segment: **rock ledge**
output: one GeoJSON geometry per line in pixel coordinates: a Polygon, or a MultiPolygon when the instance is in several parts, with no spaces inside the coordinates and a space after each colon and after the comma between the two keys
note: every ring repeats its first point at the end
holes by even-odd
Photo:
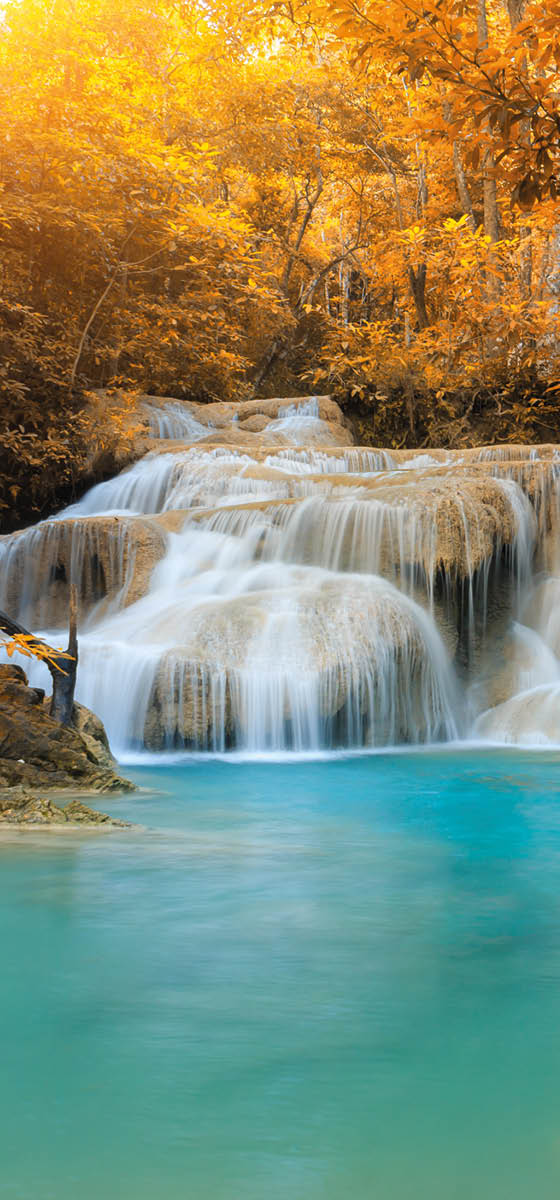
{"type": "Polygon", "coordinates": [[[77,799],[72,800],[65,808],[54,804],[52,800],[30,794],[25,788],[17,787],[0,794],[0,825],[23,827],[48,826],[52,827],[65,826],[120,828],[131,828],[130,823],[111,817],[106,814],[90,808],[77,799]]]}
{"type": "Polygon", "coordinates": [[[135,785],[117,774],[101,720],[79,705],[75,705],[73,727],[64,727],[50,717],[43,690],[29,687],[24,671],[18,666],[3,663],[0,667],[0,794],[7,789],[22,788],[32,792],[52,789],[104,793],[135,791],[135,785]]]}

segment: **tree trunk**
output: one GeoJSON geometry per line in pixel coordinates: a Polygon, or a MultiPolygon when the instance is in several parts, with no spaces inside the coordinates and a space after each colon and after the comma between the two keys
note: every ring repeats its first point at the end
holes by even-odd
{"type": "Polygon", "coordinates": [[[428,327],[430,323],[426,307],[425,294],[426,277],[427,267],[425,261],[415,269],[411,266],[408,267],[409,280],[417,317],[419,329],[422,330],[428,327]]]}
{"type": "Polygon", "coordinates": [[[0,610],[0,630],[10,636],[23,635],[27,640],[27,646],[31,654],[39,653],[39,657],[43,658],[52,678],[53,688],[50,709],[50,716],[62,725],[71,725],[72,719],[78,660],[77,623],[77,585],[72,584],[70,590],[69,629],[69,644],[66,652],[62,654],[39,638],[36,638],[26,629],[0,610]]]}
{"type": "Polygon", "coordinates": [[[77,622],[77,589],[75,584],[71,584],[70,589],[69,622],[69,640],[66,654],[70,657],[54,659],[57,666],[49,667],[53,681],[53,690],[50,709],[50,715],[59,723],[63,725],[71,725],[72,718],[78,661],[77,622]]]}
{"type": "MultiPolygon", "coordinates": [[[[460,142],[455,138],[452,143],[453,149],[453,160],[456,185],[460,203],[464,214],[468,217],[469,225],[474,233],[477,225],[473,209],[471,197],[469,191],[461,151],[460,142]]],[[[451,122],[452,112],[451,107],[448,100],[443,100],[443,111],[445,122],[451,122]]]]}
{"type": "Polygon", "coordinates": [[[310,221],[313,215],[316,206],[323,192],[324,184],[321,167],[320,144],[316,148],[315,188],[312,193],[310,189],[311,185],[309,177],[305,189],[305,200],[306,206],[293,248],[290,251],[285,266],[281,281],[281,288],[287,294],[291,275],[310,221]]]}
{"type": "Polygon", "coordinates": [[[287,339],[278,338],[274,340],[257,370],[252,381],[251,396],[254,398],[271,371],[287,343],[287,339]]]}
{"type": "MultiPolygon", "coordinates": [[[[526,297],[530,300],[532,289],[533,261],[532,240],[532,230],[530,226],[523,226],[520,230],[521,244],[520,267],[520,276],[522,287],[526,297]]],[[[525,6],[525,0],[507,0],[507,8],[512,33],[523,18],[525,6]]],[[[531,121],[525,118],[521,123],[521,131],[528,146],[531,141],[531,121]]],[[[520,65],[522,70],[527,70],[527,57],[525,57],[520,65]]]]}
{"type": "MultiPolygon", "coordinates": [[[[296,263],[303,240],[317,204],[323,192],[324,184],[321,167],[320,143],[316,147],[315,188],[311,193],[311,182],[308,178],[305,190],[305,200],[306,206],[294,244],[289,250],[288,256],[280,282],[280,286],[287,298],[289,285],[293,269],[296,263]]],[[[293,339],[295,330],[290,332],[287,336],[274,339],[261,364],[255,373],[252,384],[251,395],[255,396],[276,363],[286,352],[293,339]]],[[[299,203],[296,195],[294,210],[294,216],[297,216],[299,203]]],[[[298,307],[296,304],[296,316],[298,307]]]]}
{"type": "MultiPolygon", "coordinates": [[[[484,227],[486,235],[490,237],[492,242],[498,241],[500,237],[500,223],[497,199],[494,154],[488,149],[484,151],[482,163],[483,181],[484,227]]],[[[477,15],[477,33],[479,49],[486,49],[488,45],[488,30],[486,6],[486,0],[478,0],[477,15]]],[[[488,122],[484,122],[484,129],[489,130],[488,122]]]]}
{"type": "Polygon", "coordinates": [[[507,7],[512,31],[522,19],[525,5],[525,0],[507,0],[507,7]]]}
{"type": "Polygon", "coordinates": [[[349,305],[350,283],[350,270],[347,263],[344,260],[340,265],[340,313],[343,325],[348,328],[349,322],[349,305]]]}

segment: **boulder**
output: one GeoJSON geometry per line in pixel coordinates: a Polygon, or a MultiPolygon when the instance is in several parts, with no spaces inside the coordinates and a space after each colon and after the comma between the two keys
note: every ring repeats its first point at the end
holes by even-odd
{"type": "Polygon", "coordinates": [[[557,683],[539,686],[519,694],[480,715],[474,727],[474,735],[491,742],[530,746],[560,746],[560,685],[557,683]]]}
{"type": "Polygon", "coordinates": [[[307,740],[323,731],[323,742],[377,745],[390,744],[397,740],[425,741],[454,730],[455,699],[445,648],[421,608],[378,577],[349,575],[342,578],[320,569],[263,564],[259,577],[254,575],[252,589],[241,596],[198,605],[179,629],[180,610],[171,608],[160,616],[166,641],[181,639],[181,644],[162,656],[154,674],[143,732],[143,744],[154,750],[178,747],[220,751],[232,746],[284,745],[291,737],[295,748],[305,748],[307,740]]]}
{"type": "Polygon", "coordinates": [[[75,705],[75,726],[63,727],[50,717],[43,690],[29,687],[23,669],[10,665],[0,665],[0,788],[20,786],[27,788],[69,788],[86,791],[113,792],[133,790],[134,785],[116,774],[103,727],[98,719],[81,706],[75,705]]]}
{"type": "Polygon", "coordinates": [[[30,794],[24,787],[15,787],[0,793],[0,825],[24,827],[49,826],[66,826],[120,828],[130,828],[130,824],[93,809],[75,799],[64,807],[54,804],[51,799],[30,794]]]}
{"type": "Polygon", "coordinates": [[[73,710],[73,726],[81,736],[89,750],[99,764],[114,773],[116,762],[111,752],[106,732],[102,722],[97,716],[84,706],[75,702],[73,710]]]}

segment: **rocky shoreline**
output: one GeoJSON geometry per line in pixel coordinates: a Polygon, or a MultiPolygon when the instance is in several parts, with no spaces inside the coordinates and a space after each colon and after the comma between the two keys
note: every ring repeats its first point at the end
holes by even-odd
{"type": "Polygon", "coordinates": [[[87,828],[131,828],[130,823],[112,817],[107,814],[91,808],[76,798],[63,807],[54,803],[52,799],[31,794],[23,788],[15,787],[0,794],[0,830],[3,826],[35,829],[39,826],[47,826],[51,828],[66,828],[72,827],[87,828]]]}
{"type": "Polygon", "coordinates": [[[101,721],[81,705],[74,705],[73,726],[62,726],[50,716],[43,691],[29,686],[24,671],[18,665],[0,664],[0,826],[127,828],[129,824],[89,807],[76,797],[76,793],[121,793],[135,790],[135,785],[118,774],[101,721]],[[57,797],[70,793],[73,797],[67,805],[61,806],[48,796],[48,792],[55,792],[57,797]]]}

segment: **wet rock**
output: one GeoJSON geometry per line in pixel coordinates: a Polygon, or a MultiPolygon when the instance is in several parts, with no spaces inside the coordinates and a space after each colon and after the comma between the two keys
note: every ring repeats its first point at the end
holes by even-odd
{"type": "Polygon", "coordinates": [[[121,828],[130,827],[130,823],[112,817],[105,813],[91,808],[77,799],[73,799],[63,810],[67,823],[83,825],[103,825],[121,828]]]}
{"type": "Polygon", "coordinates": [[[77,583],[81,614],[87,613],[95,605],[115,603],[121,608],[133,603],[146,593],[152,571],[164,554],[167,542],[166,533],[150,517],[126,516],[87,516],[45,521],[10,537],[0,539],[2,574],[0,582],[0,606],[8,612],[18,614],[23,623],[31,627],[64,627],[67,620],[69,582],[77,583]]]}
{"type": "MultiPolygon", "coordinates": [[[[280,580],[274,563],[263,567],[262,587],[242,596],[190,609],[188,628],[182,631],[182,645],[162,656],[154,678],[143,729],[137,729],[137,738],[152,750],[180,747],[220,751],[235,746],[282,745],[285,736],[292,738],[295,746],[304,749],[319,727],[330,721],[332,740],[337,744],[392,744],[398,741],[433,741],[444,728],[451,735],[452,688],[443,646],[421,610],[387,581],[369,576],[346,575],[342,578],[316,568],[286,567],[280,580]]],[[[160,640],[171,641],[177,610],[161,614],[160,640]]]]}
{"type": "Polygon", "coordinates": [[[115,772],[106,737],[100,721],[80,705],[75,708],[76,727],[63,727],[51,718],[40,689],[29,688],[24,672],[18,667],[0,665],[0,788],[23,786],[27,788],[68,788],[104,792],[130,791],[135,787],[115,772]]]}
{"type": "Polygon", "coordinates": [[[63,807],[56,804],[49,798],[32,794],[24,787],[16,787],[0,793],[0,825],[25,827],[46,826],[101,826],[119,828],[129,828],[130,824],[93,809],[76,799],[63,807]]]}
{"type": "Polygon", "coordinates": [[[515,745],[536,746],[560,746],[560,687],[557,682],[554,684],[542,685],[514,696],[505,702],[485,712],[478,718],[474,728],[474,735],[490,741],[515,745]]]}
{"type": "Polygon", "coordinates": [[[73,726],[81,736],[89,750],[99,764],[114,772],[116,762],[111,752],[106,732],[102,722],[97,716],[84,706],[75,702],[73,710],[73,726]]]}

